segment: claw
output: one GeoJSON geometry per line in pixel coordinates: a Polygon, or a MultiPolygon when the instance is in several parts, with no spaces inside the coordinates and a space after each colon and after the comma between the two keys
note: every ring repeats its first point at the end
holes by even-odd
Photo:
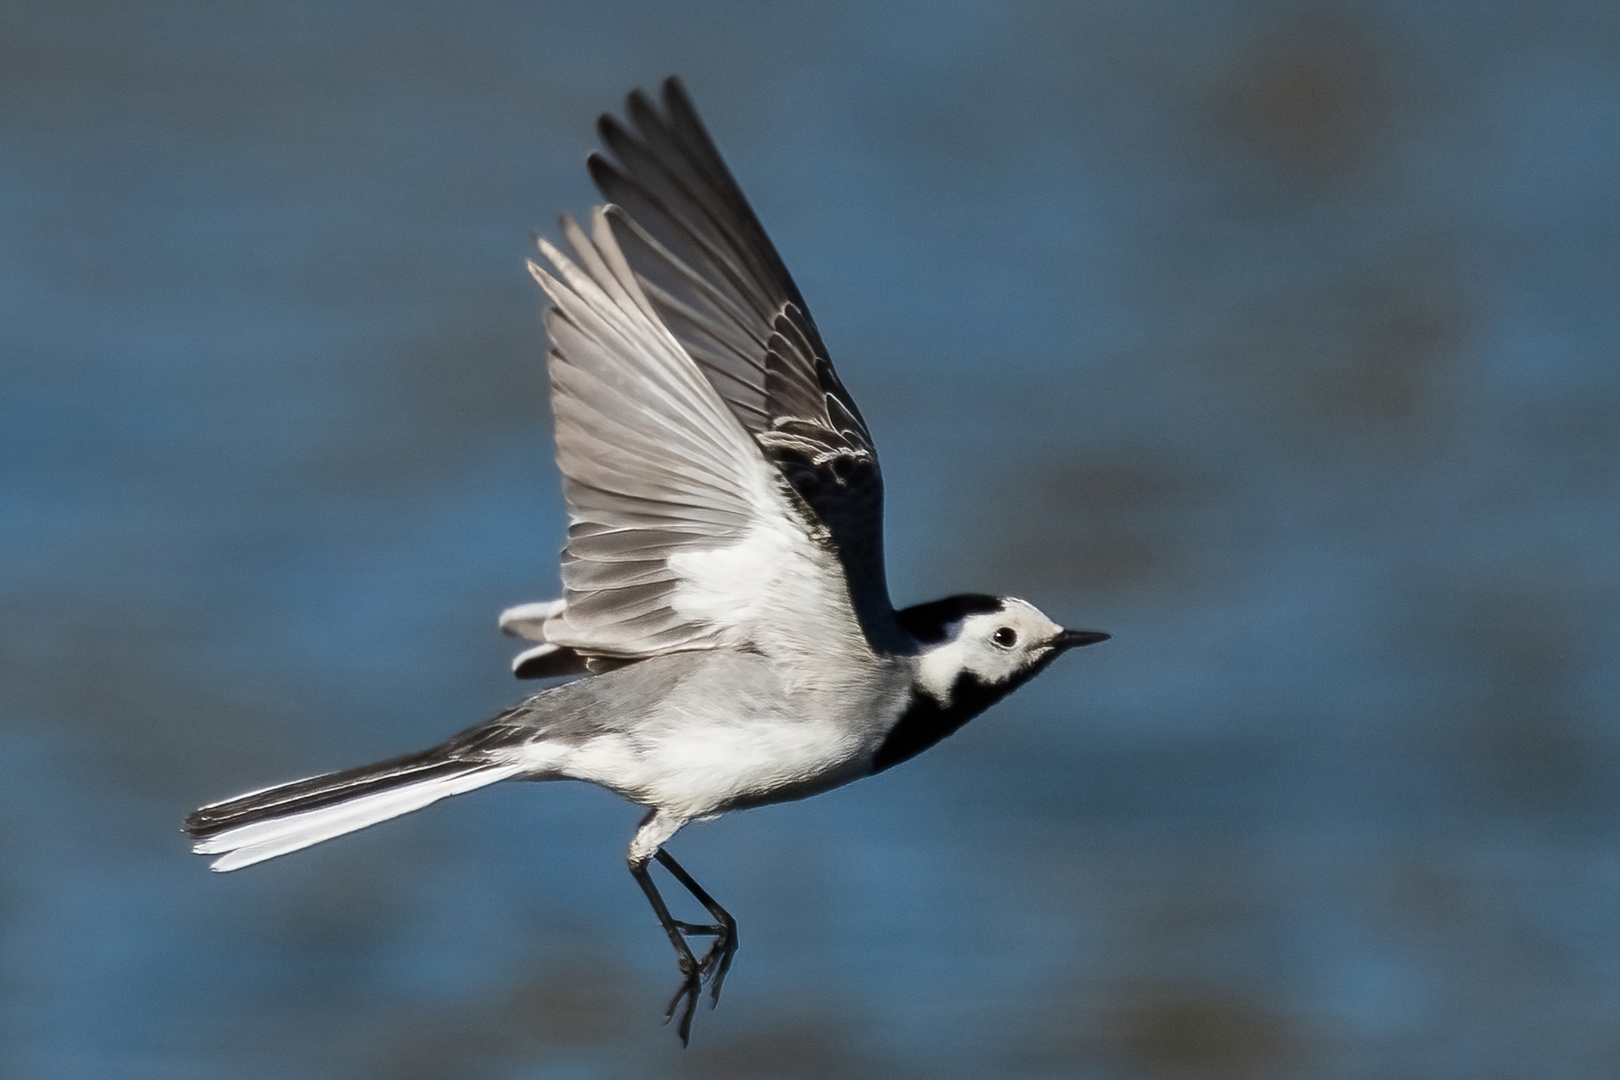
{"type": "Polygon", "coordinates": [[[697,971],[687,973],[687,977],[672,999],[666,1011],[664,1023],[667,1025],[673,1018],[676,1010],[684,999],[687,1002],[676,1032],[684,1047],[689,1045],[690,1034],[697,1000],[701,996],[702,986],[701,977],[697,971]]]}
{"type": "Polygon", "coordinates": [[[710,1010],[717,1006],[722,985],[737,950],[735,929],[721,925],[701,925],[672,920],[684,935],[714,937],[713,941],[702,957],[690,967],[685,956],[677,956],[678,965],[685,980],[671,1001],[665,1016],[665,1024],[670,1023],[684,999],[686,1008],[682,1015],[681,1031],[689,1032],[693,1013],[698,1000],[703,996],[703,989],[707,986],[710,1010]]]}
{"type": "Polygon", "coordinates": [[[704,964],[705,968],[717,951],[719,955],[718,965],[709,976],[710,1002],[711,1010],[717,1006],[722,986],[737,950],[735,930],[718,940],[705,958],[704,964]]]}

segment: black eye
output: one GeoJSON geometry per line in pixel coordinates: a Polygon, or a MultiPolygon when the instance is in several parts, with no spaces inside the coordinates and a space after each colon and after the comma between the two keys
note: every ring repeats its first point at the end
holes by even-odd
{"type": "Polygon", "coordinates": [[[993,633],[992,638],[994,644],[1003,648],[1012,648],[1017,642],[1018,636],[1015,630],[1009,627],[1000,627],[993,633]]]}

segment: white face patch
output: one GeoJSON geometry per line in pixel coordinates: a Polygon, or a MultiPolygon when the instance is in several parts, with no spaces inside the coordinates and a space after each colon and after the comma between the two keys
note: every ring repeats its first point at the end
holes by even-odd
{"type": "Polygon", "coordinates": [[[947,640],[924,651],[919,659],[918,680],[920,687],[942,705],[949,705],[951,690],[959,676],[966,674],[987,685],[1001,683],[1035,664],[1051,650],[1053,640],[1063,629],[1031,605],[1017,598],[1004,598],[1001,611],[969,615],[958,622],[947,640]]]}

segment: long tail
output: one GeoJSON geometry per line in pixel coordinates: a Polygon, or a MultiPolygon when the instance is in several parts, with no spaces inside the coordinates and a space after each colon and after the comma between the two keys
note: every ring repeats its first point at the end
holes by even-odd
{"type": "Polygon", "coordinates": [[[286,854],[427,806],[441,799],[503,780],[525,771],[522,765],[457,758],[451,750],[460,739],[431,750],[341,772],[308,778],[249,793],[197,809],[185,822],[186,831],[195,839],[194,852],[221,856],[210,865],[214,871],[227,871],[286,854]]]}

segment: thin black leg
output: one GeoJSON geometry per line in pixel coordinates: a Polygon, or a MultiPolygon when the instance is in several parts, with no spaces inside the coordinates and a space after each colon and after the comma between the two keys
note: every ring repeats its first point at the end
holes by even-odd
{"type": "Polygon", "coordinates": [[[738,947],[738,937],[735,919],[704,890],[665,849],[660,848],[654,856],[716,920],[715,925],[703,927],[683,925],[683,932],[713,935],[715,940],[701,962],[700,972],[709,982],[712,1009],[717,1004],[723,983],[738,947]]]}
{"type": "Polygon", "coordinates": [[[672,1000],[666,1012],[666,1023],[672,1019],[677,1008],[685,998],[685,1005],[678,1028],[678,1034],[684,1047],[688,1045],[695,1006],[702,990],[703,969],[694,956],[684,937],[682,924],[672,918],[647,869],[647,860],[630,860],[629,869],[647,897],[655,913],[676,951],[678,964],[684,978],[683,985],[672,1000]]]}

